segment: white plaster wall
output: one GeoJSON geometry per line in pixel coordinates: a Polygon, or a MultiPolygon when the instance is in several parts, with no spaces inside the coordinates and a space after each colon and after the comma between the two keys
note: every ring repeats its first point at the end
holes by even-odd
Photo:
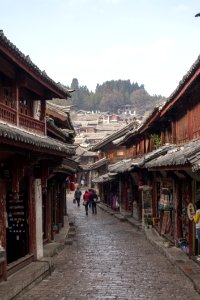
{"type": "Polygon", "coordinates": [[[34,118],[38,120],[40,120],[41,112],[41,102],[39,101],[34,101],[33,104],[33,110],[34,118]]]}
{"type": "Polygon", "coordinates": [[[35,189],[35,194],[36,200],[35,198],[36,206],[36,258],[39,259],[43,257],[43,238],[42,219],[42,192],[41,183],[41,179],[35,179],[34,185],[35,189]]]}

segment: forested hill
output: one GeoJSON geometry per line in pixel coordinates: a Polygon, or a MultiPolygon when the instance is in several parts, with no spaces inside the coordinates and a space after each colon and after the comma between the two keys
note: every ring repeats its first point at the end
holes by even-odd
{"type": "Polygon", "coordinates": [[[159,95],[154,95],[152,96],[148,94],[143,85],[138,85],[138,83],[131,83],[130,80],[113,80],[104,82],[102,85],[97,84],[95,92],[89,91],[87,86],[80,86],[78,81],[75,77],[72,81],[71,86],[66,88],[75,90],[72,94],[72,103],[76,106],[76,110],[85,110],[117,112],[117,109],[121,107],[126,104],[130,104],[135,106],[135,110],[138,115],[143,115],[145,112],[150,111],[157,105],[165,101],[165,98],[159,95]]]}

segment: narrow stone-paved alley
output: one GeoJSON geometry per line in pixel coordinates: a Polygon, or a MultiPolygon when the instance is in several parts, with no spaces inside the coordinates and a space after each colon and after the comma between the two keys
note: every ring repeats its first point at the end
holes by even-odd
{"type": "Polygon", "coordinates": [[[148,242],[142,232],[125,222],[121,222],[117,219],[99,209],[98,208],[97,215],[92,215],[90,208],[88,217],[85,214],[83,204],[79,207],[72,203],[72,194],[70,194],[68,201],[68,214],[74,216],[75,220],[76,234],[71,245],[66,245],[64,250],[55,258],[55,270],[52,275],[46,278],[30,290],[23,294],[19,295],[16,299],[26,300],[30,299],[51,300],[57,299],[61,300],[68,299],[73,300],[112,299],[135,300],[139,299],[164,300],[170,299],[193,300],[200,299],[200,295],[195,291],[191,282],[180,270],[175,267],[156,249],[148,242]]]}

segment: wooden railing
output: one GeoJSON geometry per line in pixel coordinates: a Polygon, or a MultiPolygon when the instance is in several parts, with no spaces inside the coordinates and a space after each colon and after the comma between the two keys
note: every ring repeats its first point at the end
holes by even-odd
{"type": "Polygon", "coordinates": [[[30,132],[36,133],[41,135],[45,135],[45,121],[40,121],[29,116],[19,113],[19,122],[17,122],[17,112],[15,109],[11,108],[0,102],[0,121],[4,121],[7,123],[17,126],[18,123],[18,126],[25,129],[30,132]]]}
{"type": "Polygon", "coordinates": [[[0,103],[0,120],[16,125],[17,123],[17,113],[15,109],[9,107],[2,103],[0,103]]]}
{"type": "Polygon", "coordinates": [[[45,122],[40,121],[33,118],[29,116],[21,114],[19,114],[19,127],[23,127],[23,128],[28,130],[28,131],[44,135],[45,133],[45,122]]]}

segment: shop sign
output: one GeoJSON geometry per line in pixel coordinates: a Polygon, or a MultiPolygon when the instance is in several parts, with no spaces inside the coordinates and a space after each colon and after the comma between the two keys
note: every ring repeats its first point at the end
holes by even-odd
{"type": "Polygon", "coordinates": [[[190,221],[193,221],[193,217],[195,213],[195,211],[193,203],[189,203],[187,207],[187,214],[190,221]]]}

